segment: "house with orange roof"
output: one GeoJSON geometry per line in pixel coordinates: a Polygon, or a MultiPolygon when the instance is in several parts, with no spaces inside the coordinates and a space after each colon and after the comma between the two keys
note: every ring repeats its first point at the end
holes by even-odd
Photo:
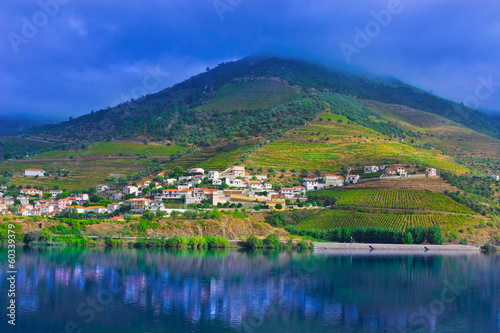
{"type": "Polygon", "coordinates": [[[325,185],[328,186],[343,186],[344,184],[345,179],[342,176],[334,174],[327,174],[325,177],[325,185]]]}
{"type": "Polygon", "coordinates": [[[85,209],[86,214],[87,213],[102,214],[108,213],[107,212],[107,208],[102,206],[90,206],[85,209]]]}
{"type": "Polygon", "coordinates": [[[364,166],[364,173],[372,173],[377,172],[379,171],[379,167],[375,165],[372,165],[368,166],[364,166]]]}
{"type": "Polygon", "coordinates": [[[37,196],[41,196],[43,195],[43,191],[36,189],[21,189],[20,192],[22,194],[34,196],[39,195],[37,196]]]}

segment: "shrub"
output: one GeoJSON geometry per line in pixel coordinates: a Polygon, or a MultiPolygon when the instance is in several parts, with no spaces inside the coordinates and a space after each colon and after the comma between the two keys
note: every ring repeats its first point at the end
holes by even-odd
{"type": "Polygon", "coordinates": [[[411,233],[409,232],[407,232],[404,237],[404,243],[407,244],[412,244],[413,242],[413,237],[411,233]]]}
{"type": "Polygon", "coordinates": [[[465,238],[461,240],[460,244],[463,245],[467,245],[468,244],[468,240],[469,239],[465,238]]]}
{"type": "Polygon", "coordinates": [[[279,203],[275,205],[275,208],[279,210],[281,210],[283,208],[282,204],[279,203]]]}
{"type": "Polygon", "coordinates": [[[25,243],[28,244],[31,242],[39,242],[40,240],[41,232],[38,230],[34,230],[36,231],[32,231],[27,234],[26,233],[25,239],[25,243]]]}
{"type": "Polygon", "coordinates": [[[185,247],[188,243],[187,239],[181,236],[174,236],[168,239],[167,238],[166,245],[168,247],[175,247],[179,248],[180,247],[185,247]]]}
{"type": "Polygon", "coordinates": [[[311,247],[305,240],[300,240],[302,241],[298,242],[297,247],[301,249],[307,249],[311,247]]]}
{"type": "Polygon", "coordinates": [[[145,212],[144,211],[143,218],[148,220],[151,221],[155,218],[155,214],[151,211],[149,210],[145,212]]]}
{"type": "Polygon", "coordinates": [[[426,231],[425,227],[421,226],[416,226],[418,227],[408,227],[406,230],[406,231],[411,233],[412,235],[414,245],[415,244],[421,244],[425,241],[426,237],[426,231]]]}
{"type": "Polygon", "coordinates": [[[206,242],[205,238],[201,237],[193,237],[189,239],[188,244],[188,245],[194,249],[197,248],[201,248],[205,246],[206,246],[206,242]]]}
{"type": "Polygon", "coordinates": [[[253,235],[252,235],[248,237],[246,241],[246,246],[250,248],[261,248],[263,247],[263,243],[262,240],[253,235]]]}
{"type": "Polygon", "coordinates": [[[279,248],[280,244],[279,234],[270,234],[264,239],[263,243],[264,247],[269,248],[279,248]]]}
{"type": "Polygon", "coordinates": [[[490,253],[494,253],[497,252],[498,249],[494,246],[487,243],[480,247],[480,248],[482,252],[490,253]]]}
{"type": "Polygon", "coordinates": [[[228,239],[224,237],[210,236],[205,236],[206,243],[209,248],[226,248],[230,246],[229,240],[228,239]]]}
{"type": "Polygon", "coordinates": [[[433,226],[432,226],[427,229],[427,239],[430,244],[440,244],[443,242],[443,238],[442,234],[441,227],[437,225],[433,226]]]}

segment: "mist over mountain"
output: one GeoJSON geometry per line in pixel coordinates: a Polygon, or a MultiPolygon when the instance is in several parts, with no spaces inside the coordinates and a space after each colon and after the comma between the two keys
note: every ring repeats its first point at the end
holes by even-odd
{"type": "Polygon", "coordinates": [[[53,124],[61,122],[65,118],[59,117],[45,116],[41,115],[37,115],[22,113],[24,114],[16,114],[0,115],[0,134],[10,134],[18,132],[22,132],[27,130],[31,128],[47,124],[53,124]]]}
{"type": "Polygon", "coordinates": [[[482,133],[493,136],[499,136],[500,124],[482,113],[416,88],[392,77],[363,74],[316,64],[302,60],[263,56],[252,56],[233,62],[226,62],[164,90],[124,102],[119,105],[88,114],[57,125],[48,125],[29,131],[34,134],[47,136],[60,140],[79,141],[83,140],[92,141],[108,139],[145,139],[157,141],[188,142],[203,144],[222,140],[242,131],[258,136],[269,133],[267,126],[251,129],[248,123],[273,122],[264,114],[281,105],[283,118],[273,131],[292,128],[295,123],[308,120],[300,112],[296,113],[293,105],[285,104],[295,102],[322,101],[321,93],[337,93],[360,99],[399,105],[439,115],[482,133]],[[283,127],[286,122],[290,115],[290,126],[283,127]]]}

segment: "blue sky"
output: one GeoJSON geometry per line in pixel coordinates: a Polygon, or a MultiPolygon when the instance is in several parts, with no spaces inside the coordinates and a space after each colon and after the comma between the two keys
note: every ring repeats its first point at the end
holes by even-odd
{"type": "Polygon", "coordinates": [[[360,1],[344,0],[148,0],[143,2],[128,0],[113,1],[105,0],[7,0],[0,3],[0,114],[24,113],[50,115],[68,118],[110,106],[132,97],[161,90],[219,63],[263,52],[297,56],[392,76],[441,96],[483,109],[500,110],[500,0],[440,0],[384,0],[360,1]]]}

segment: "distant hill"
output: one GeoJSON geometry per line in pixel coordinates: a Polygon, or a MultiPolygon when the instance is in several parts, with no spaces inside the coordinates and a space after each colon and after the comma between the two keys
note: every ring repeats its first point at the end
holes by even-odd
{"type": "MultiPolygon", "coordinates": [[[[216,68],[195,76],[168,89],[125,103],[113,108],[97,111],[57,125],[47,125],[28,132],[60,140],[77,141],[85,140],[96,141],[114,138],[131,140],[146,139],[157,141],[167,140],[177,142],[187,142],[203,146],[232,137],[237,137],[250,133],[254,136],[260,136],[286,129],[288,126],[273,126],[272,130],[266,127],[249,130],[256,117],[267,117],[267,111],[274,107],[295,101],[310,100],[320,92],[337,93],[362,99],[401,105],[414,109],[432,113],[454,121],[481,133],[496,137],[500,136],[500,123],[477,111],[438,97],[394,79],[382,79],[359,75],[336,69],[332,69],[299,60],[259,57],[249,57],[238,61],[219,64],[216,68]]],[[[290,117],[302,117],[291,112],[290,117]]],[[[302,123],[306,122],[309,118],[302,118],[302,123]]]]}
{"type": "Polygon", "coordinates": [[[39,126],[46,124],[53,124],[61,122],[63,118],[49,117],[41,115],[17,114],[10,114],[8,115],[0,115],[0,135],[3,134],[13,133],[25,131],[31,128],[39,126]]]}

